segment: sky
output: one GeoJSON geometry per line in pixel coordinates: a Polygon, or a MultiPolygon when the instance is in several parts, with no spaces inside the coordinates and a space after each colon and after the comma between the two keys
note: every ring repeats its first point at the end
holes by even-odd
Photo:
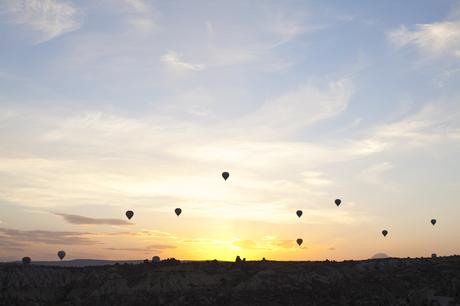
{"type": "Polygon", "coordinates": [[[383,1],[261,1],[23,0],[0,0],[0,261],[12,261],[29,255],[33,260],[57,260],[57,250],[66,250],[66,258],[141,259],[157,255],[185,260],[234,260],[237,255],[252,260],[338,260],[371,258],[376,252],[401,257],[459,254],[460,137],[460,2],[443,0],[383,1]],[[125,210],[135,211],[132,220],[125,218],[125,210]],[[226,182],[220,175],[224,170],[231,174],[226,182]],[[173,211],[179,206],[183,212],[178,218],[173,211]],[[337,197],[343,201],[339,208],[333,203],[337,197]],[[295,215],[298,209],[304,211],[301,219],[295,215]],[[296,243],[297,237],[304,239],[300,248],[296,243]],[[385,229],[390,233],[384,238],[380,232],[385,229]]]}

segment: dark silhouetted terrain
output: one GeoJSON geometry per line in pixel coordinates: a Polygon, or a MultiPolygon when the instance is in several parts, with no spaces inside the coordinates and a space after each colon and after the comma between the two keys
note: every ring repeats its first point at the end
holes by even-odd
{"type": "Polygon", "coordinates": [[[380,259],[361,261],[329,262],[246,262],[234,263],[213,261],[180,263],[175,261],[162,261],[161,263],[125,264],[85,267],[63,267],[13,264],[0,264],[0,305],[113,305],[294,305],[383,305],[460,305],[460,256],[417,259],[380,259]]]}
{"type": "Polygon", "coordinates": [[[119,261],[111,260],[107,260],[85,259],[75,259],[77,260],[54,261],[35,261],[30,264],[40,266],[45,266],[68,267],[78,267],[99,266],[105,266],[119,264],[138,264],[143,263],[143,260],[123,260],[119,261]]]}

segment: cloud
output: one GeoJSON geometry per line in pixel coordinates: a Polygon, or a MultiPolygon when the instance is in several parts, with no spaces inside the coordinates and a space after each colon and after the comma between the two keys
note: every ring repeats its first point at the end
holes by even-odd
{"type": "Polygon", "coordinates": [[[93,218],[76,215],[68,214],[56,213],[54,214],[63,217],[68,223],[80,225],[132,225],[132,223],[120,219],[100,218],[93,218]]]}
{"type": "Polygon", "coordinates": [[[87,237],[92,233],[77,232],[63,231],[55,231],[33,230],[18,230],[12,229],[0,228],[0,239],[6,239],[12,241],[31,244],[36,243],[63,245],[92,245],[99,244],[99,242],[87,237]]]}
{"type": "Polygon", "coordinates": [[[427,24],[418,24],[414,26],[412,30],[403,25],[398,28],[387,33],[387,36],[390,42],[399,48],[410,45],[414,45],[422,52],[431,56],[436,56],[451,55],[459,57],[460,49],[460,21],[444,21],[427,24]]]}
{"type": "Polygon", "coordinates": [[[34,35],[33,39],[35,43],[42,43],[57,37],[65,33],[77,30],[81,25],[81,13],[70,1],[46,0],[5,0],[0,6],[1,14],[4,15],[7,23],[24,27],[28,32],[32,32],[34,35]]]}
{"type": "Polygon", "coordinates": [[[142,231],[130,232],[121,232],[111,233],[107,235],[116,236],[125,235],[129,236],[148,237],[152,237],[160,239],[166,239],[164,238],[172,239],[176,239],[175,235],[167,232],[156,230],[140,230],[142,231]]]}
{"type": "Polygon", "coordinates": [[[289,249],[297,247],[296,242],[291,240],[279,240],[274,237],[264,237],[257,243],[253,240],[240,240],[233,242],[233,245],[238,247],[244,250],[270,250],[270,251],[278,249],[289,249]]]}
{"type": "Polygon", "coordinates": [[[454,96],[449,99],[440,100],[436,102],[424,104],[418,111],[411,113],[400,119],[390,122],[378,124],[371,128],[368,133],[361,135],[360,139],[355,140],[351,140],[350,145],[346,150],[350,156],[368,155],[386,152],[400,152],[405,150],[409,150],[421,147],[428,147],[438,144],[456,143],[460,138],[460,106],[457,102],[458,98],[454,96]]]}
{"type": "Polygon", "coordinates": [[[381,187],[388,186],[386,182],[384,181],[383,176],[386,173],[392,169],[393,169],[393,165],[389,162],[383,162],[371,166],[361,171],[358,175],[359,178],[364,181],[370,184],[378,185],[381,187]]]}
{"type": "Polygon", "coordinates": [[[123,17],[125,21],[129,26],[135,30],[135,34],[149,34],[156,28],[156,24],[154,16],[154,11],[153,7],[150,2],[142,0],[122,0],[122,2],[128,9],[123,15],[126,17],[123,17]]]}
{"type": "Polygon", "coordinates": [[[155,27],[155,23],[151,18],[147,17],[130,17],[126,18],[126,20],[129,25],[130,25],[140,33],[150,33],[155,27]]]}
{"type": "MultiPolygon", "coordinates": [[[[257,241],[251,240],[240,240],[233,242],[233,246],[234,245],[246,250],[262,250],[271,251],[284,250],[299,249],[296,239],[280,239],[276,236],[265,236],[257,241]]],[[[308,249],[305,245],[301,249],[308,249]]]]}
{"type": "Polygon", "coordinates": [[[177,246],[169,245],[156,244],[154,245],[149,245],[145,247],[137,248],[120,248],[112,247],[106,248],[104,249],[115,251],[120,251],[139,252],[152,252],[150,251],[161,252],[162,250],[169,249],[173,249],[177,248],[177,246]]]}
{"type": "Polygon", "coordinates": [[[379,139],[383,141],[395,143],[400,143],[405,146],[416,146],[429,145],[441,141],[456,140],[460,126],[460,109],[457,104],[446,101],[441,101],[437,103],[430,103],[426,104],[417,112],[397,121],[377,126],[374,130],[374,139],[379,139]]]}
{"type": "Polygon", "coordinates": [[[289,42],[293,40],[300,35],[311,31],[320,29],[322,27],[316,26],[308,25],[303,22],[306,16],[302,16],[298,13],[288,12],[282,12],[278,11],[273,13],[270,17],[270,24],[267,25],[267,28],[274,34],[278,37],[278,40],[269,47],[274,48],[280,46],[289,42]]]}
{"type": "Polygon", "coordinates": [[[166,66],[171,68],[177,71],[200,71],[204,69],[204,66],[199,64],[193,64],[185,62],[181,60],[182,55],[174,51],[168,51],[168,52],[161,56],[161,62],[163,62],[166,66]]]}
{"type": "Polygon", "coordinates": [[[304,178],[303,180],[307,185],[308,186],[324,186],[332,184],[332,181],[328,180],[329,179],[324,178],[324,173],[313,171],[306,171],[301,173],[304,178]]]}
{"type": "Polygon", "coordinates": [[[142,0],[124,0],[125,3],[129,6],[140,12],[145,12],[149,10],[149,6],[147,5],[146,1],[142,0]]]}
{"type": "Polygon", "coordinates": [[[14,241],[16,240],[9,237],[6,237],[0,234],[0,251],[3,250],[7,249],[10,250],[21,250],[24,248],[25,244],[19,241],[14,241]]]}
{"type": "Polygon", "coordinates": [[[337,80],[339,81],[330,82],[325,89],[320,88],[310,85],[303,85],[296,89],[276,98],[267,100],[254,114],[243,120],[244,123],[258,127],[263,126],[273,129],[273,132],[282,132],[287,133],[295,131],[323,120],[334,117],[345,111],[348,105],[352,92],[350,81],[346,80],[337,80]]]}
{"type": "MultiPolygon", "coordinates": [[[[298,247],[297,242],[294,240],[275,240],[270,242],[271,245],[276,248],[287,249],[299,248],[298,247]]],[[[306,246],[302,246],[302,249],[306,249],[306,246]]]]}

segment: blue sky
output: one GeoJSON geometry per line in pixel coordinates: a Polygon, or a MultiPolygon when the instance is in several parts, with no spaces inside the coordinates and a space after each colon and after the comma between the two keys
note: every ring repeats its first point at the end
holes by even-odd
{"type": "Polygon", "coordinates": [[[0,259],[11,260],[29,252],[42,259],[55,258],[55,251],[66,244],[68,257],[135,258],[157,254],[191,259],[236,257],[286,259],[367,258],[380,251],[397,256],[415,256],[458,253],[459,238],[456,232],[460,178],[457,158],[460,148],[460,2],[456,1],[327,1],[163,1],[117,0],[110,1],[0,0],[0,240],[0,259]],[[124,221],[124,210],[135,210],[135,218],[130,222],[124,221]],[[345,202],[338,210],[332,202],[338,196],[345,202]],[[385,227],[391,233],[383,242],[379,232],[385,227]],[[173,213],[175,206],[184,209],[179,221],[173,213]],[[220,173],[227,170],[231,175],[227,182],[221,180],[220,173]],[[302,236],[305,247],[297,248],[294,241],[302,236]],[[300,221],[294,214],[298,208],[305,212],[300,221]],[[439,219],[435,229],[429,223],[430,218],[439,219]]]}

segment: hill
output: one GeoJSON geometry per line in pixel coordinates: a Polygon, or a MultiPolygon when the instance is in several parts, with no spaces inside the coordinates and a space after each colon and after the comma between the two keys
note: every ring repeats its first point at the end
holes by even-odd
{"type": "Polygon", "coordinates": [[[38,266],[45,266],[68,267],[80,267],[99,266],[103,266],[119,264],[139,264],[143,263],[143,260],[108,260],[86,259],[77,259],[73,260],[53,261],[34,261],[30,264],[38,266]]]}
{"type": "Polygon", "coordinates": [[[460,305],[460,256],[433,258],[405,259],[386,258],[361,261],[327,262],[282,262],[270,261],[254,262],[250,261],[237,263],[211,261],[207,262],[193,262],[163,261],[159,263],[124,264],[84,267],[63,267],[11,264],[0,264],[0,305],[18,306],[35,305],[213,305],[383,305],[460,305]]]}

